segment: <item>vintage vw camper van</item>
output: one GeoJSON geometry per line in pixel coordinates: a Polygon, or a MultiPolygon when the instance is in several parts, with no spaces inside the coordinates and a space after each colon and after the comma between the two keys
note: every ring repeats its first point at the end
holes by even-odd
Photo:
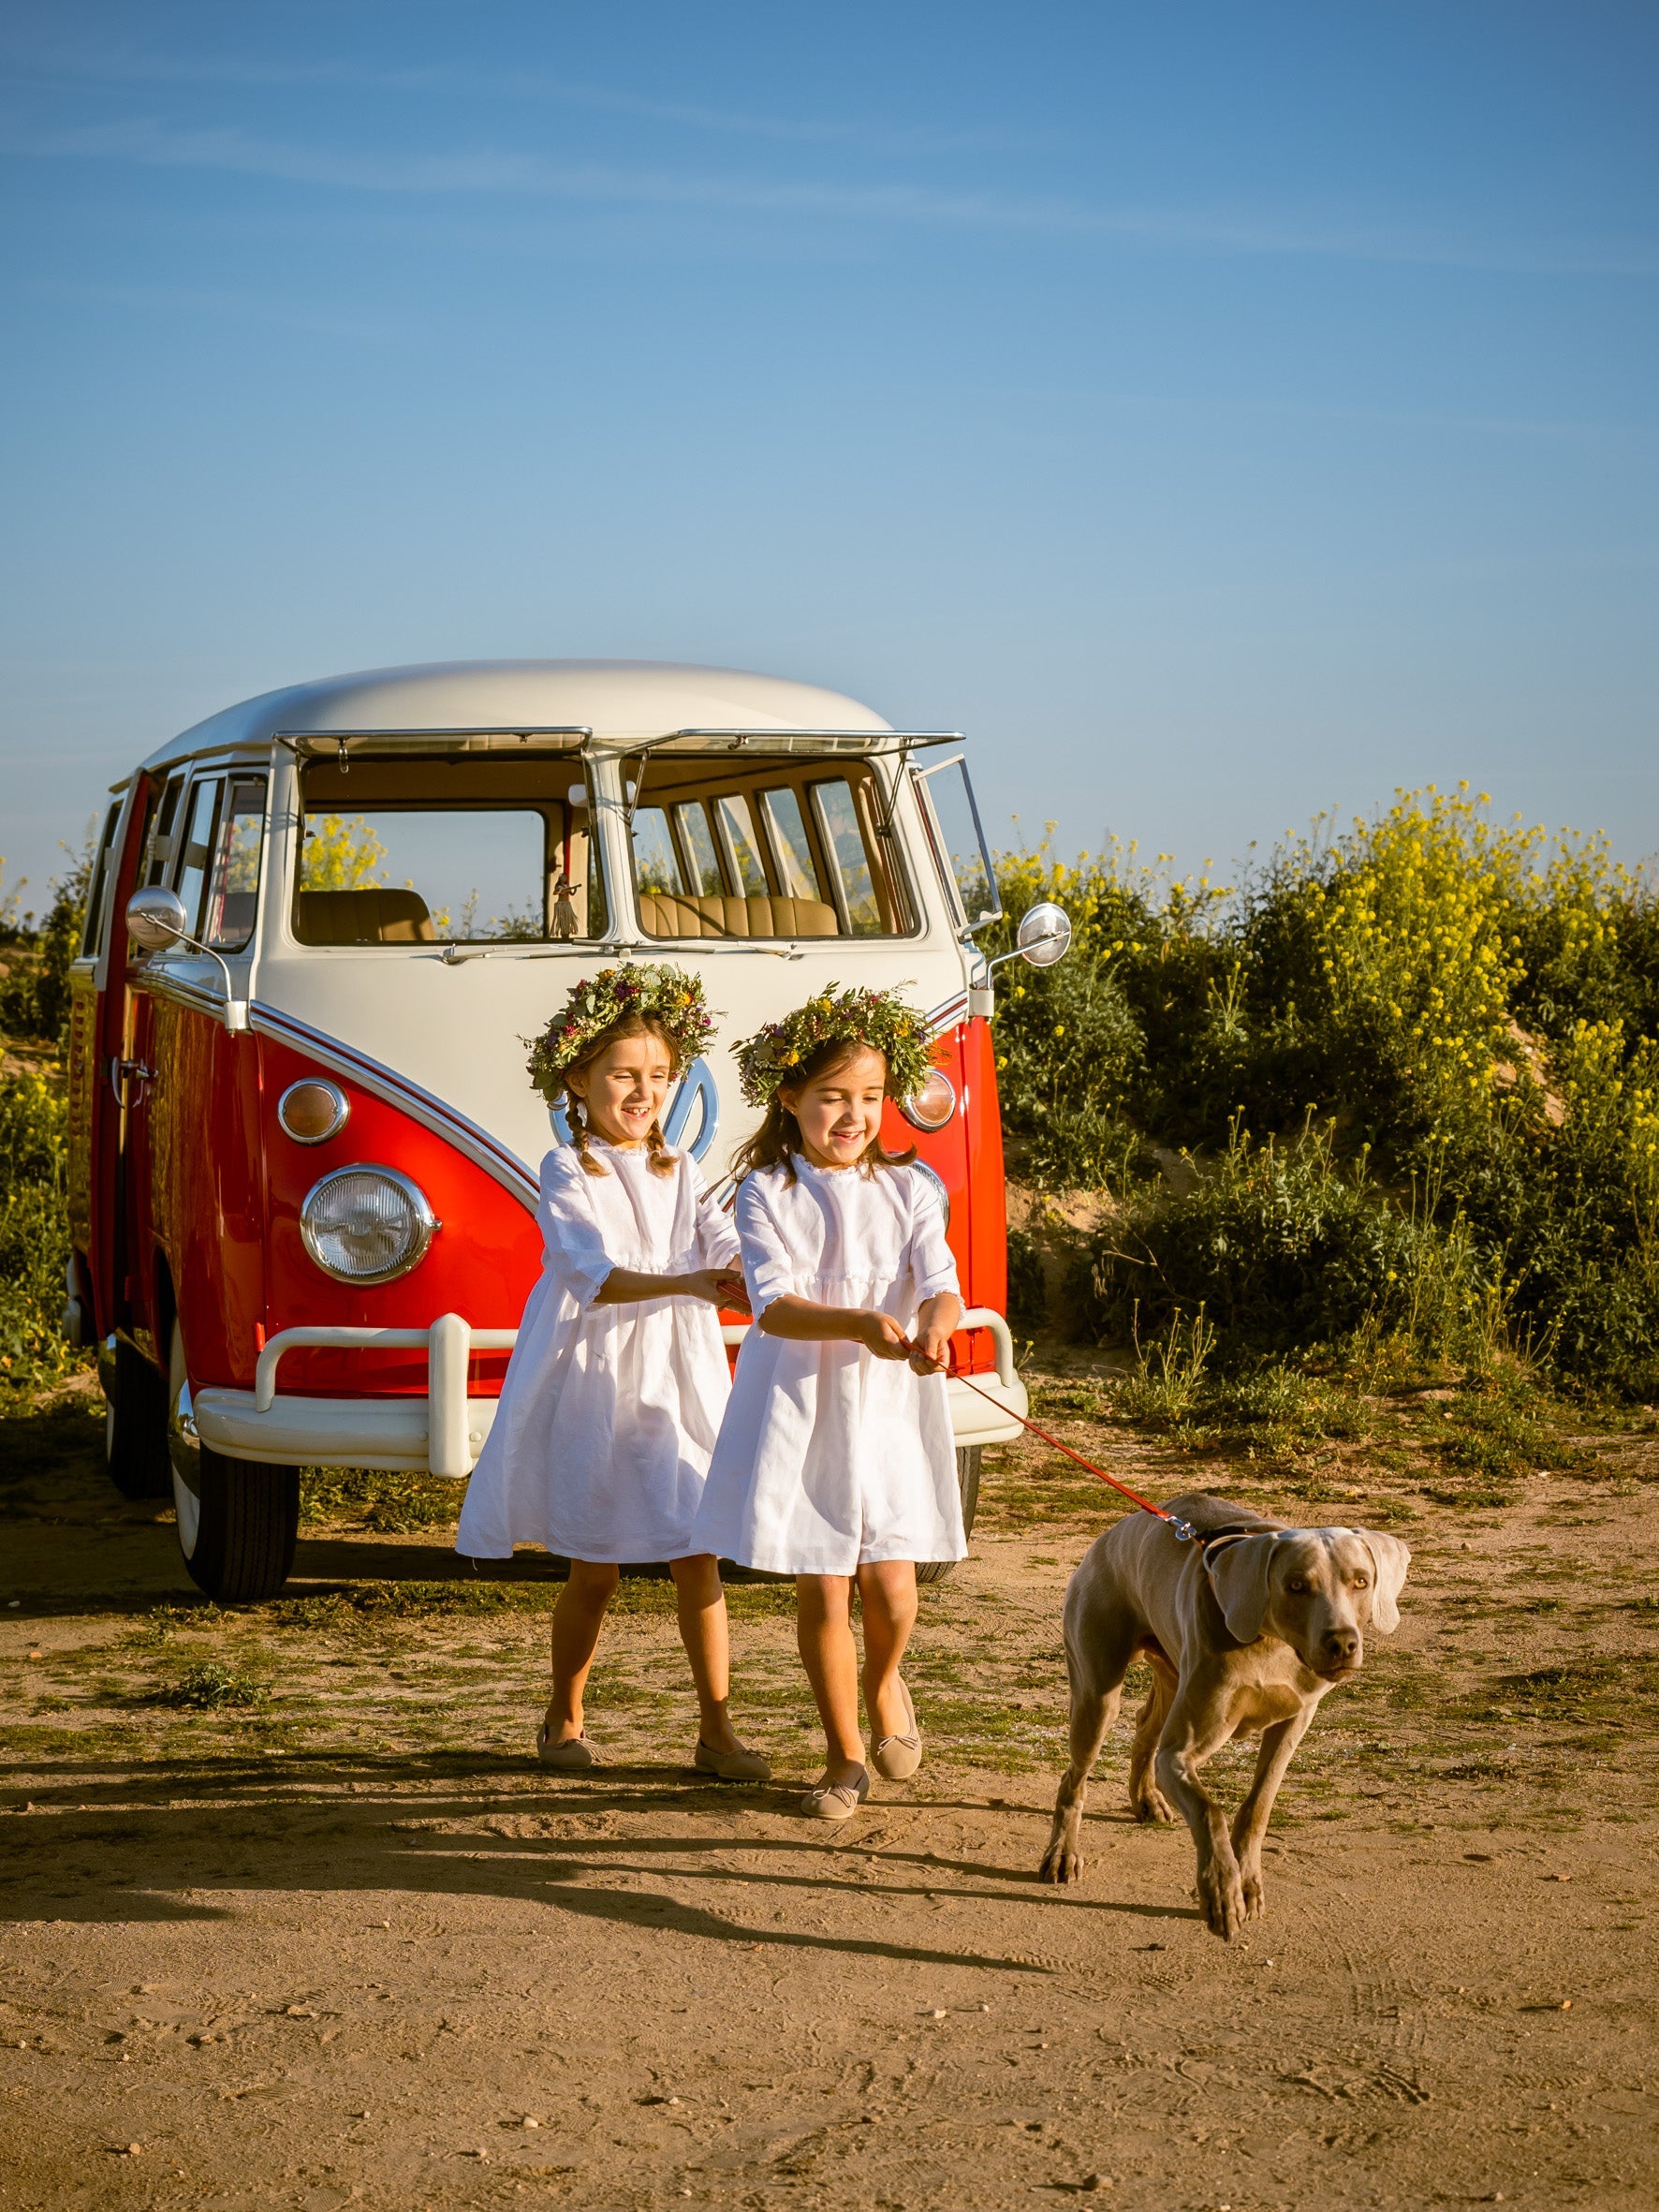
{"type": "MultiPolygon", "coordinates": [[[[937,1029],[935,1073],[890,1119],[937,1180],[968,1307],[952,1359],[991,1398],[951,1382],[963,1493],[971,1515],[980,1451],[1025,1409],[1006,1324],[1003,1158],[991,1036],[991,979],[975,935],[996,912],[995,883],[955,734],[897,731],[855,701],[803,684],[694,667],[567,661],[420,666],[302,685],[230,707],[158,749],[115,791],[101,835],[72,993],[70,1335],[100,1351],[110,1477],[127,1496],[173,1495],[183,1556],[199,1587],[225,1601],[272,1593],[292,1567],[301,1466],[330,1464],[465,1477],[488,1434],[519,1315],[539,1267],[537,1162],[561,1133],[525,1076],[525,1045],[580,974],[628,958],[674,960],[702,974],[720,1040],[679,1083],[667,1125],[718,1187],[753,1117],[742,1105],[727,1046],[824,984],[903,984],[937,1029]]],[[[1045,962],[1064,949],[1065,917],[1047,907],[1026,918],[1027,956],[1045,962]]]]}

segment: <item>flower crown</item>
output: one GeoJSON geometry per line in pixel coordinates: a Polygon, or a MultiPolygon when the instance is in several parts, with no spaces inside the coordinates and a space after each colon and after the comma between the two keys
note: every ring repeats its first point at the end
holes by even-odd
{"type": "Polygon", "coordinates": [[[765,1109],[780,1085],[796,1078],[799,1069],[823,1046],[832,1043],[857,1044],[880,1052],[886,1057],[888,1095],[902,1099],[918,1090],[932,1067],[932,1032],[927,1018],[904,1002],[895,992],[853,988],[838,992],[831,986],[778,1022],[771,1023],[734,1048],[743,1096],[750,1105],[765,1109]]]}
{"type": "Polygon", "coordinates": [[[712,1035],[714,1025],[708,1011],[700,980],[668,964],[640,963],[607,968],[573,986],[565,1008],[536,1040],[523,1040],[532,1046],[527,1066],[533,1084],[551,1106],[565,1094],[566,1071],[598,1035],[620,1021],[636,1016],[655,1021],[681,1064],[697,1055],[712,1035]]]}

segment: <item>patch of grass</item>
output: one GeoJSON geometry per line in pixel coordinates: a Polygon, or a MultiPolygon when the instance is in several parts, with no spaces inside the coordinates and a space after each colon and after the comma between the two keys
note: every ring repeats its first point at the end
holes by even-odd
{"type": "Polygon", "coordinates": [[[404,1533],[429,1528],[452,1526],[458,1520],[465,1485],[418,1473],[311,1467],[301,1469],[301,1522],[348,1526],[387,1533],[404,1533]]]}
{"type": "Polygon", "coordinates": [[[208,1659],[190,1665],[177,1682],[154,1693],[152,1703],[184,1709],[207,1710],[254,1706],[263,1703],[266,1693],[260,1683],[218,1659],[208,1659]]]}

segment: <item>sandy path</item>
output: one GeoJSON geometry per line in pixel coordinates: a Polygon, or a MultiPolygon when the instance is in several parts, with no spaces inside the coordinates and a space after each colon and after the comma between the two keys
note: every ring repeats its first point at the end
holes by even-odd
{"type": "MultiPolygon", "coordinates": [[[[1270,1921],[1230,1947],[1197,1922],[1186,1834],[1136,1829],[1122,1812],[1123,1736],[1108,1747],[1086,1829],[1087,1880],[1058,1895],[1035,1883],[1063,1715],[1056,1624],[1065,1572],[1104,1515],[1056,1489],[1054,1515],[1032,1520],[1039,1463],[1010,1457],[968,1568],[927,1600],[915,1671],[930,1762],[847,1832],[800,1822],[785,1790],[727,1792],[688,1780],[689,1718],[669,1617],[649,1587],[616,1624],[596,1685],[595,1730],[616,1762],[592,1779],[551,1781],[523,1758],[549,1595],[532,1562],[499,1609],[353,1607],[343,1556],[425,1576],[448,1565],[433,1539],[328,1535],[306,1545],[296,1600],[231,1619],[187,1607],[167,1529],[101,1491],[81,1431],[58,1425],[10,1487],[16,1608],[0,1613],[7,1769],[0,1790],[0,2205],[432,2207],[550,2198],[574,2205],[1001,2207],[1086,2194],[1134,2206],[1633,2205],[1659,2198],[1659,2058],[1654,2052],[1654,1586],[1643,1486],[1538,1479],[1508,1508],[1471,1517],[1416,1503],[1403,1631],[1323,1714],[1291,1775],[1269,1854],[1270,1921]],[[257,1703],[202,1710],[156,1703],[209,1653],[257,1703]]],[[[785,1776],[805,1778],[812,1756],[787,1615],[767,1589],[734,1600],[748,1712],[785,1776]]]]}

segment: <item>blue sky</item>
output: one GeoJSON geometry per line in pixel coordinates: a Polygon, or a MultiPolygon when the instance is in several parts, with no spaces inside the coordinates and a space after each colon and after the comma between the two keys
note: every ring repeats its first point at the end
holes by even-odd
{"type": "Polygon", "coordinates": [[[1645,6],[1438,0],[1438,5],[685,7],[102,5],[0,6],[0,852],[40,887],[111,779],[172,730],[242,695],[336,670],[477,655],[642,656],[750,666],[836,685],[911,727],[965,727],[991,823],[1078,848],[1113,831],[1190,865],[1226,862],[1324,808],[1368,809],[1401,784],[1467,777],[1527,818],[1608,829],[1628,859],[1659,850],[1656,347],[1659,11],[1645,6]]]}

